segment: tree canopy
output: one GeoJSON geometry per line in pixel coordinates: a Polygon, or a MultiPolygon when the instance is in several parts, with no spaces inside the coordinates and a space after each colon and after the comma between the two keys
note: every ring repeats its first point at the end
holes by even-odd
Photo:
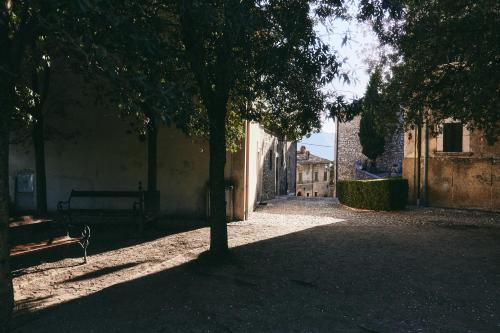
{"type": "Polygon", "coordinates": [[[66,1],[61,0],[17,1],[1,1],[0,14],[0,65],[0,158],[0,297],[9,301],[0,303],[0,328],[5,328],[12,306],[12,287],[8,262],[7,234],[8,226],[8,176],[9,136],[13,116],[23,119],[22,101],[34,105],[43,99],[43,91],[27,85],[22,73],[27,66],[27,55],[31,52],[34,67],[46,69],[51,59],[62,57],[93,82],[111,88],[105,97],[117,108],[117,114],[132,115],[139,120],[139,126],[161,121],[175,124],[189,133],[208,136],[210,146],[211,250],[219,255],[227,250],[227,231],[225,215],[224,172],[226,148],[233,148],[231,138],[241,137],[243,120],[256,120],[279,135],[293,140],[320,127],[320,116],[323,111],[336,105],[321,88],[340,74],[340,63],[333,52],[320,40],[313,28],[315,21],[331,17],[345,17],[344,0],[282,0],[260,1],[214,0],[140,1],[106,0],[66,1]]]}
{"type": "Polygon", "coordinates": [[[361,100],[361,115],[359,133],[360,143],[362,147],[362,153],[373,161],[383,153],[385,148],[385,138],[390,133],[388,124],[384,120],[386,114],[392,114],[391,110],[387,110],[388,105],[386,105],[382,91],[381,73],[379,69],[376,69],[372,74],[366,91],[364,96],[361,100]]]}
{"type": "Polygon", "coordinates": [[[421,125],[425,122],[436,131],[446,118],[452,118],[470,126],[483,131],[490,142],[495,141],[500,134],[500,73],[500,35],[498,31],[500,24],[500,4],[496,1],[487,0],[429,1],[406,0],[402,1],[384,0],[362,0],[359,18],[363,20],[370,20],[383,43],[391,46],[394,52],[390,57],[392,74],[388,90],[403,108],[405,121],[409,125],[421,125]]]}
{"type": "Polygon", "coordinates": [[[211,250],[219,253],[227,250],[227,231],[225,219],[224,190],[224,178],[225,152],[227,145],[226,124],[229,116],[234,114],[235,118],[258,121],[279,135],[293,140],[320,127],[320,115],[328,107],[329,101],[321,87],[339,75],[340,63],[335,56],[316,34],[313,28],[315,16],[320,19],[331,15],[342,16],[345,10],[342,1],[288,1],[280,0],[266,1],[178,0],[172,10],[173,15],[171,21],[173,25],[179,24],[180,36],[179,43],[189,72],[187,81],[192,77],[197,109],[202,114],[206,114],[210,147],[210,187],[211,203],[211,250]]]}

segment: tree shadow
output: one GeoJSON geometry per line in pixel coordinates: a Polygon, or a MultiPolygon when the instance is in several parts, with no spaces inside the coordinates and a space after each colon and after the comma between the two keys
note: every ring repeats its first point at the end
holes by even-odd
{"type": "Polygon", "coordinates": [[[36,312],[25,313],[15,318],[14,332],[51,332],[56,331],[89,332],[321,332],[443,332],[496,331],[500,322],[500,242],[500,229],[458,231],[429,226],[415,227],[392,227],[388,228],[339,225],[325,225],[233,248],[228,259],[214,261],[204,254],[197,259],[164,271],[112,286],[90,295],[36,312]]]}
{"type": "Polygon", "coordinates": [[[133,262],[120,265],[102,268],[96,271],[94,271],[78,276],[72,278],[65,281],[64,282],[64,283],[71,282],[79,282],[97,278],[101,277],[105,275],[110,274],[129,268],[139,265],[146,262],[147,261],[141,261],[139,262],[133,262]]]}
{"type": "MultiPolygon", "coordinates": [[[[132,246],[151,241],[179,233],[186,232],[206,227],[206,222],[197,220],[180,220],[176,219],[159,223],[149,224],[142,233],[138,233],[136,226],[128,224],[121,225],[117,224],[96,224],[91,226],[91,233],[90,244],[87,251],[89,256],[132,246]]],[[[44,263],[51,263],[63,260],[67,258],[82,258],[83,254],[83,250],[79,244],[71,244],[64,246],[38,251],[28,254],[11,258],[11,265],[14,276],[21,276],[30,273],[25,269],[44,263]]],[[[48,270],[58,268],[58,267],[42,268],[42,270],[48,270]]],[[[70,267],[76,266],[81,264],[67,266],[70,267]]]]}

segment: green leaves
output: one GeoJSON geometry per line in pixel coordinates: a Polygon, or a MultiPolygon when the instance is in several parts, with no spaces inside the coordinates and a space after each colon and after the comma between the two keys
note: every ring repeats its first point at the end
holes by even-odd
{"type": "Polygon", "coordinates": [[[385,149],[385,138],[393,134],[401,124],[399,106],[395,103],[391,103],[390,97],[387,93],[387,88],[382,81],[381,72],[381,68],[376,68],[371,75],[367,89],[363,98],[356,103],[360,103],[360,112],[361,116],[360,123],[359,136],[363,154],[373,161],[383,153],[385,149]]]}
{"type": "Polygon", "coordinates": [[[382,41],[391,45],[396,53],[396,60],[392,67],[392,91],[394,99],[399,101],[404,110],[405,120],[408,125],[417,125],[425,122],[437,128],[446,118],[452,118],[470,126],[483,131],[490,143],[495,142],[500,135],[500,49],[500,35],[497,30],[500,25],[500,3],[491,0],[425,1],[409,0],[398,2],[390,0],[367,0],[362,2],[360,18],[371,20],[382,41]]]}
{"type": "Polygon", "coordinates": [[[227,108],[241,119],[258,121],[277,134],[293,139],[320,128],[320,116],[327,108],[328,96],[319,89],[338,76],[340,65],[333,53],[316,35],[313,28],[315,19],[311,16],[311,4],[315,5],[317,15],[339,15],[344,10],[342,1],[310,1],[209,1],[178,1],[178,14],[182,29],[181,42],[185,45],[187,65],[192,72],[199,90],[201,106],[210,109],[211,105],[227,100],[227,108]]]}

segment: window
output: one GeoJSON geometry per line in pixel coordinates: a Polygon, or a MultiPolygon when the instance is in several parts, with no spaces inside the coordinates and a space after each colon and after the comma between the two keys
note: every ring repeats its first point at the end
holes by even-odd
{"type": "Polygon", "coordinates": [[[327,171],[324,171],[324,175],[323,180],[326,181],[327,181],[327,171]]]}
{"type": "Polygon", "coordinates": [[[299,174],[299,181],[297,182],[302,183],[303,179],[303,175],[301,171],[299,174]]]}
{"type": "Polygon", "coordinates": [[[318,172],[314,172],[314,181],[318,181],[318,172]]]}
{"type": "Polygon", "coordinates": [[[270,150],[269,153],[269,169],[272,170],[273,166],[273,150],[270,150]]]}
{"type": "Polygon", "coordinates": [[[316,197],[318,197],[318,192],[315,192],[314,195],[316,197]]]}
{"type": "Polygon", "coordinates": [[[445,123],[443,129],[443,152],[462,152],[462,148],[463,128],[460,123],[445,123]]]}
{"type": "Polygon", "coordinates": [[[307,193],[307,197],[311,196],[310,195],[310,193],[307,193]]]}

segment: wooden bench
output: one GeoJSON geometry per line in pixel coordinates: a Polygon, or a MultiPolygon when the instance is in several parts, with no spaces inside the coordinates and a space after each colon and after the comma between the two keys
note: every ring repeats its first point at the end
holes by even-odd
{"type": "Polygon", "coordinates": [[[80,227],[72,226],[67,224],[46,219],[34,219],[30,216],[26,216],[21,219],[12,219],[9,223],[9,233],[14,236],[21,231],[23,235],[23,241],[17,243],[15,237],[11,237],[15,245],[11,247],[10,252],[11,257],[19,256],[60,246],[64,246],[72,244],[79,244],[83,250],[83,257],[85,264],[87,261],[87,248],[89,244],[90,236],[90,228],[87,226],[82,226],[76,236],[70,232],[70,229],[75,229],[80,227]],[[42,238],[35,241],[26,242],[26,238],[33,240],[38,234],[28,229],[40,226],[47,226],[49,230],[43,233],[42,238]]]}
{"type": "Polygon", "coordinates": [[[82,217],[101,218],[111,218],[109,219],[131,216],[138,221],[139,230],[142,232],[145,221],[144,204],[144,193],[140,185],[138,191],[114,191],[76,190],[72,190],[67,201],[60,201],[57,206],[58,211],[66,221],[71,224],[78,224],[75,220],[82,217]],[[71,207],[75,200],[85,198],[106,200],[107,199],[130,199],[134,200],[131,205],[130,209],[104,209],[74,208],[75,204],[71,207]]]}

